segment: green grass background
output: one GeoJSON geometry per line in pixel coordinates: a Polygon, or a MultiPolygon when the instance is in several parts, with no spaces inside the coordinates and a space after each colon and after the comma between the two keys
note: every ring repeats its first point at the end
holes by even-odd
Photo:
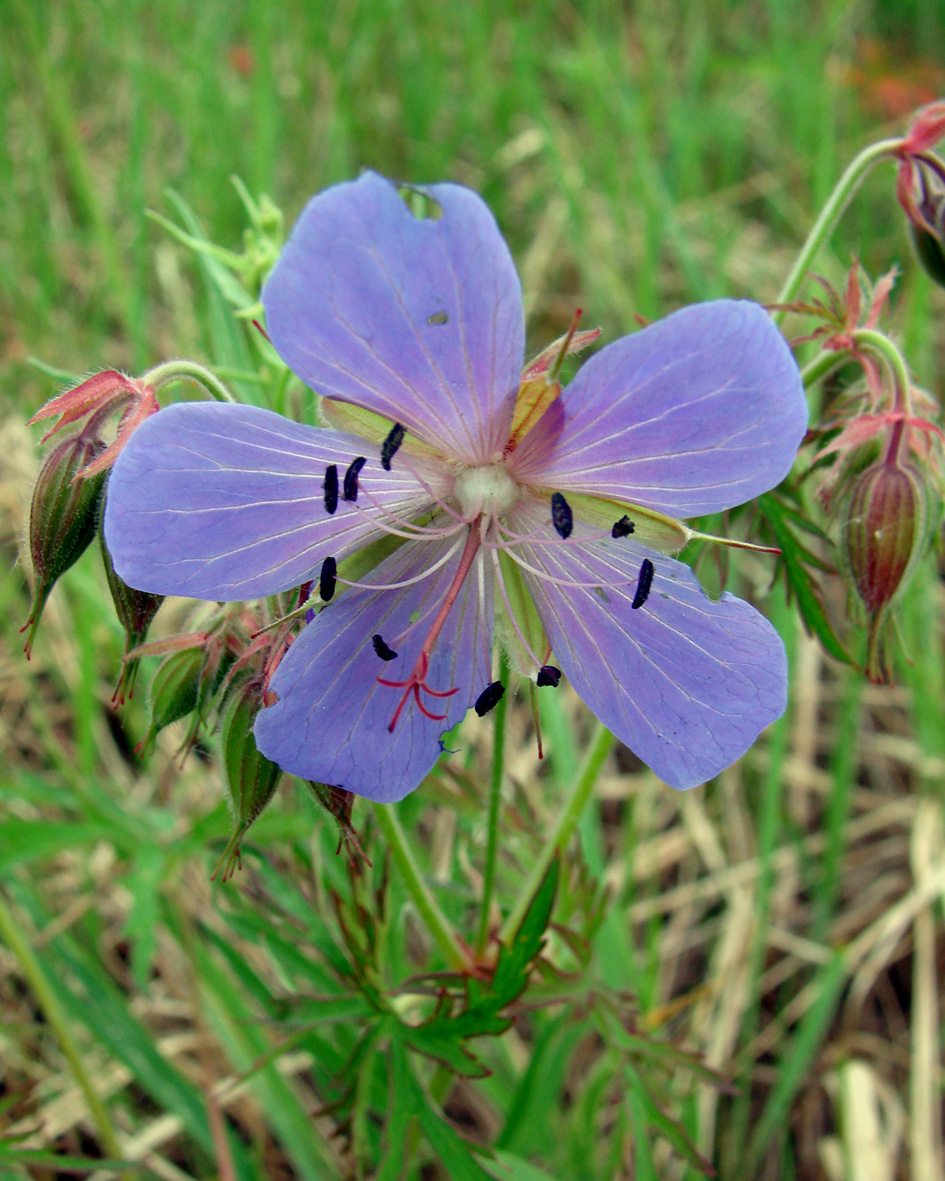
{"type": "MultiPolygon", "coordinates": [[[[266,3],[0,0],[0,529],[5,566],[0,591],[0,899],[22,938],[0,937],[0,1136],[2,1176],[63,1177],[53,1157],[108,1154],[104,1125],[123,1154],[163,1177],[353,1177],[376,1143],[368,1112],[386,1085],[380,1065],[365,1071],[353,1153],[319,1112],[354,1046],[350,1031],[313,1032],[281,1054],[287,996],[323,993],[333,919],[326,882],[344,890],[331,828],[290,788],[259,823],[245,874],[224,890],[206,881],[228,827],[215,768],[195,758],[179,773],[169,740],[146,769],[128,753],[146,723],[143,691],[120,722],[106,706],[122,640],[108,614],[97,556],[90,552],[57,588],[30,667],[20,653],[29,572],[16,556],[39,452],[22,422],[58,387],[27,358],[74,375],[116,365],[133,373],[172,355],[219,363],[203,285],[192,259],[146,213],[174,214],[164,190],[180,193],[213,240],[239,250],[245,219],[231,176],[272,197],[292,221],[312,192],[368,167],[407,181],[455,180],[475,187],[492,206],[524,276],[530,341],[536,349],[566,328],[576,306],[610,338],[686,302],[729,294],[771,300],[838,173],[868,139],[900,130],[911,108],[945,91],[945,6],[923,0],[671,0],[447,5],[419,0],[266,3]],[[98,1123],[76,1082],[78,1058],[106,1106],[98,1123]],[[23,1144],[49,1157],[28,1164],[12,1150],[23,1144]]],[[[791,709],[747,758],[710,788],[678,797],[629,760],[610,762],[581,831],[580,859],[610,890],[605,919],[590,934],[590,983],[634,994],[641,1027],[677,1037],[738,1085],[730,1095],[680,1069],[666,1081],[668,1106],[723,1178],[860,1178],[864,1138],[879,1137],[876,1177],[941,1181],[943,688],[940,579],[930,560],[902,612],[911,654],[895,687],[879,690],[828,665],[775,592],[763,602],[787,638],[793,669],[791,709]]],[[[454,1089],[448,1110],[473,1137],[508,1152],[512,1180],[698,1176],[662,1138],[639,1078],[598,1026],[553,1007],[532,1017],[491,1051],[492,1078],[454,1089]]],[[[922,385],[938,395],[945,366],[944,298],[915,269],[888,166],[874,173],[849,210],[819,269],[837,281],[855,250],[873,276],[901,262],[894,324],[922,385]]],[[[569,699],[549,725],[549,759],[538,778],[523,716],[511,711],[504,886],[510,891],[575,774],[588,728],[587,715],[569,699]]],[[[475,892],[484,796],[475,761],[459,794],[435,786],[403,807],[403,821],[424,835],[426,867],[458,917],[475,892]]],[[[385,937],[390,980],[407,974],[411,931],[395,923],[385,937]]],[[[418,1140],[405,1177],[456,1176],[418,1140]]],[[[769,569],[749,564],[746,577],[762,595],[769,569]]]]}

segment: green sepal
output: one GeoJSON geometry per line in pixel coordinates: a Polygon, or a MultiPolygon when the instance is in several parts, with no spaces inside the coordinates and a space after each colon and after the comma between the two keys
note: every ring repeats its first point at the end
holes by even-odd
{"type": "Polygon", "coordinates": [[[95,437],[79,435],[62,440],[48,456],[39,474],[32,497],[29,530],[30,553],[36,581],[29,615],[23,629],[29,628],[25,650],[29,656],[41,616],[50,592],[60,576],[75,563],[94,538],[98,521],[98,503],[104,480],[104,472],[85,478],[77,475],[104,450],[104,443],[95,437]]]}
{"type": "Polygon", "coordinates": [[[223,866],[222,880],[227,880],[240,862],[240,846],[245,834],[273,797],[282,773],[281,768],[259,752],[253,730],[254,721],[263,704],[261,685],[255,678],[245,678],[232,687],[224,709],[221,738],[223,770],[236,826],[214,874],[223,866]]]}
{"type": "Polygon", "coordinates": [[[500,595],[496,600],[496,622],[498,638],[509,657],[510,665],[521,675],[531,678],[536,674],[535,658],[539,659],[539,667],[546,661],[550,646],[544,626],[525,583],[521,568],[505,551],[499,549],[498,554],[501,574],[508,600],[508,607],[500,595]],[[524,647],[519,632],[528,645],[534,657],[524,647]],[[509,618],[509,609],[514,620],[509,618]]]}
{"type": "Polygon", "coordinates": [[[693,536],[692,532],[683,522],[654,510],[615,499],[568,492],[567,501],[574,515],[587,523],[600,528],[610,528],[624,516],[628,517],[634,524],[633,536],[634,540],[660,553],[673,555],[681,551],[693,536]]]}

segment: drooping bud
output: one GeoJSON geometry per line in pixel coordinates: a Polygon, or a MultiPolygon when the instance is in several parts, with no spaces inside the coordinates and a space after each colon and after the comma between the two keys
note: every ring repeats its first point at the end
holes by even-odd
{"type": "Polygon", "coordinates": [[[925,494],[917,475],[911,468],[879,462],[862,472],[854,484],[849,503],[842,541],[844,558],[855,590],[868,611],[873,614],[888,605],[897,592],[912,558],[924,536],[925,494]]]}
{"type": "Polygon", "coordinates": [[[353,793],[341,788],[315,781],[307,780],[316,804],[331,815],[338,828],[339,842],[336,853],[344,846],[353,865],[358,860],[362,861],[370,868],[371,862],[364,852],[352,823],[352,814],[354,799],[353,793]]]}
{"type": "Polygon", "coordinates": [[[248,830],[272,798],[282,773],[280,767],[261,754],[257,747],[253,731],[256,716],[263,706],[261,682],[253,677],[241,681],[232,689],[223,715],[221,747],[224,773],[235,820],[234,831],[215,873],[223,866],[222,880],[226,881],[240,864],[240,843],[248,830]]]}
{"type": "Polygon", "coordinates": [[[154,616],[164,600],[164,596],[134,589],[122,580],[115,570],[104,540],[104,533],[100,528],[99,535],[103,563],[110,593],[119,620],[125,632],[125,658],[120,676],[112,698],[113,704],[119,705],[132,695],[139,664],[138,658],[129,656],[130,652],[144,642],[154,616]]]}
{"type": "Polygon", "coordinates": [[[855,480],[847,507],[841,540],[841,555],[854,589],[870,617],[868,645],[867,672],[872,680],[880,682],[887,680],[881,648],[880,626],[891,603],[909,582],[911,570],[924,551],[926,536],[927,497],[921,479],[910,466],[880,461],[865,469],[855,480]]]}
{"type": "Polygon", "coordinates": [[[151,688],[151,717],[148,731],[139,747],[139,751],[146,756],[152,751],[157,734],[168,725],[189,715],[197,706],[200,690],[201,677],[205,663],[205,652],[201,646],[191,646],[171,653],[162,661],[155,674],[151,688]]]}
{"type": "Polygon", "coordinates": [[[922,173],[922,192],[917,204],[921,219],[910,220],[910,231],[919,261],[930,277],[941,286],[945,286],[945,185],[938,175],[928,176],[927,172],[922,173]]]}
{"type": "Polygon", "coordinates": [[[92,541],[97,527],[97,506],[104,477],[102,472],[87,478],[77,478],[78,474],[104,450],[105,444],[95,436],[84,433],[62,440],[48,456],[42,468],[33,492],[29,530],[30,551],[35,577],[35,588],[29,616],[23,630],[29,628],[25,649],[28,658],[48,595],[59,577],[74,564],[92,541]]]}

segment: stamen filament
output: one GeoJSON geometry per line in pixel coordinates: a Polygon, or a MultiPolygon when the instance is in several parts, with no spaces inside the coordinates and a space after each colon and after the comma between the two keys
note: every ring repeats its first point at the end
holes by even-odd
{"type": "Polygon", "coordinates": [[[420,574],[401,581],[389,584],[372,584],[350,580],[337,576],[336,581],[346,586],[366,590],[389,590],[400,589],[421,582],[443,566],[455,553],[459,547],[461,541],[457,539],[444,555],[431,566],[420,574]]]}
{"type": "Polygon", "coordinates": [[[512,609],[502,573],[497,550],[492,547],[491,554],[496,580],[505,609],[517,637],[527,654],[537,667],[541,667],[542,661],[538,659],[519,626],[512,609]]]}
{"type": "Polygon", "coordinates": [[[537,577],[541,578],[559,585],[582,589],[598,589],[611,588],[615,589],[626,588],[635,580],[626,578],[613,581],[600,580],[591,582],[580,582],[555,575],[537,569],[526,562],[516,553],[512,547],[507,547],[504,552],[523,569],[537,577]]]}
{"type": "MultiPolygon", "coordinates": [[[[522,534],[510,529],[506,524],[495,521],[496,528],[510,543],[519,544],[523,543],[558,547],[563,546],[579,546],[592,542],[612,538],[612,533],[609,529],[590,534],[578,536],[573,535],[567,538],[541,536],[536,532],[529,534],[522,534]]],[[[503,543],[498,548],[506,548],[503,543]]]]}
{"type": "Polygon", "coordinates": [[[433,526],[417,525],[402,517],[383,506],[362,487],[361,498],[368,500],[377,511],[404,527],[400,530],[376,519],[374,512],[368,512],[361,503],[352,503],[352,509],[366,517],[376,528],[392,535],[413,539],[445,538],[459,532],[467,523],[460,520],[457,525],[433,526]]]}
{"type": "Polygon", "coordinates": [[[448,714],[436,715],[426,708],[420,695],[422,691],[432,697],[447,698],[458,692],[458,687],[443,691],[432,690],[425,682],[429,666],[429,658],[482,544],[477,520],[469,530],[463,552],[456,571],[422,646],[411,673],[406,680],[396,682],[380,677],[376,678],[378,683],[393,688],[403,688],[404,692],[388,727],[389,732],[393,732],[405,706],[412,696],[422,714],[432,720],[444,721],[448,714]]]}

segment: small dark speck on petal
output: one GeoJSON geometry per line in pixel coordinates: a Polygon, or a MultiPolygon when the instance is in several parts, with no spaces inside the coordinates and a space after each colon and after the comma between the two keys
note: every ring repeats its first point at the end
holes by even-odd
{"type": "Polygon", "coordinates": [[[427,319],[427,323],[430,325],[443,325],[447,324],[449,319],[448,314],[444,311],[440,311],[430,315],[427,319]]]}
{"type": "Polygon", "coordinates": [[[635,525],[625,514],[622,518],[613,524],[612,531],[612,537],[616,539],[625,537],[631,534],[635,531],[635,525]]]}

